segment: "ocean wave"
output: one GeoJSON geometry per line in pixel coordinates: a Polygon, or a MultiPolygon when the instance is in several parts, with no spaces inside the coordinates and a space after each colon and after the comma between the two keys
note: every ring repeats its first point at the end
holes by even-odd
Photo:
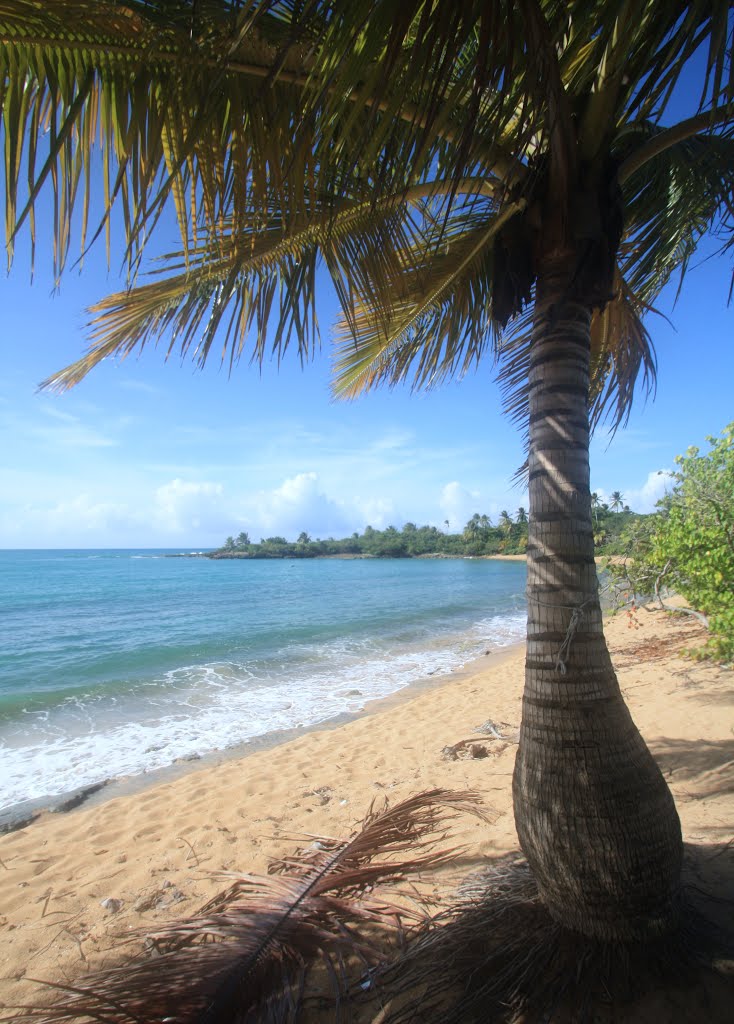
{"type": "Polygon", "coordinates": [[[17,721],[13,738],[0,747],[0,769],[3,779],[2,807],[113,778],[139,774],[170,765],[176,760],[236,746],[272,733],[316,725],[343,714],[361,710],[368,701],[390,695],[424,678],[445,675],[493,648],[501,648],[523,639],[525,614],[515,611],[487,617],[460,631],[393,647],[372,638],[348,636],[317,644],[289,644],[274,657],[253,662],[228,659],[178,667],[123,697],[96,693],[87,703],[80,693],[55,710],[46,708],[17,721]]]}

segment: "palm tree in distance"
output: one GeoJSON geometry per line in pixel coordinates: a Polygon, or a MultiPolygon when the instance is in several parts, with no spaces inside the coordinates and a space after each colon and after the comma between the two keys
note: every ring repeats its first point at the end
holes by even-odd
{"type": "Polygon", "coordinates": [[[598,525],[598,511],[601,506],[601,501],[598,492],[592,492],[590,496],[590,503],[594,518],[594,522],[598,525]]]}
{"type": "Polygon", "coordinates": [[[481,524],[481,517],[479,513],[474,513],[470,520],[466,524],[463,531],[463,538],[470,544],[476,544],[480,536],[481,524]]]}
{"type": "Polygon", "coordinates": [[[610,496],[609,505],[612,510],[616,512],[620,511],[624,505],[624,497],[620,491],[613,491],[610,496]]]}
{"type": "Polygon", "coordinates": [[[528,519],[526,511],[524,507],[520,506],[517,510],[516,515],[516,522],[519,524],[523,524],[527,523],[528,519]]]}
{"type": "Polygon", "coordinates": [[[680,914],[681,832],[671,795],[626,708],[604,643],[595,569],[588,458],[590,428],[604,417],[623,424],[639,378],[648,390],[654,381],[655,357],[642,318],[674,271],[685,271],[700,237],[711,228],[732,244],[730,197],[734,183],[732,32],[729,0],[678,2],[607,0],[465,0],[375,0],[367,6],[349,0],[168,2],[164,0],[50,0],[1,5],[0,25],[7,234],[34,227],[32,209],[45,184],[54,189],[55,271],[62,271],[75,230],[87,245],[87,214],[100,175],[104,215],[96,230],[109,236],[113,204],[121,207],[132,287],[95,305],[90,352],[48,382],[59,389],[71,386],[108,355],[125,355],[158,338],[202,365],[215,347],[231,365],[245,353],[259,360],[293,345],[304,359],[316,344],[317,267],[327,267],[343,310],[336,332],[336,391],[350,397],[385,382],[430,386],[496,358],[507,411],[528,432],[528,638],[523,716],[513,786],[517,832],[545,908],[566,928],[610,941],[648,939],[674,929],[680,914]],[[166,203],[175,210],[182,239],[180,250],[163,258],[149,282],[135,280],[140,258],[166,203]],[[701,98],[698,108],[677,121],[670,99],[686,74],[686,92],[701,98]]]}

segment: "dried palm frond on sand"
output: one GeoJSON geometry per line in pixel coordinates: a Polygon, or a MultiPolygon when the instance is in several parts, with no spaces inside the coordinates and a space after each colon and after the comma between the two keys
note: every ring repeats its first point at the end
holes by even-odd
{"type": "Polygon", "coordinates": [[[145,952],[115,966],[100,970],[73,985],[43,982],[53,990],[53,997],[43,1004],[20,1007],[14,1021],[50,1024],[85,1019],[107,1024],[212,1024],[294,1021],[304,997],[309,970],[316,965],[330,975],[337,1015],[349,973],[369,971],[385,954],[386,946],[402,945],[407,935],[428,921],[426,905],[400,888],[407,878],[449,862],[458,850],[448,845],[453,820],[466,811],[487,820],[491,816],[473,793],[431,790],[393,806],[371,807],[359,830],[346,840],[322,838],[273,865],[267,878],[244,874],[228,875],[229,886],[188,920],[172,923],[145,937],[145,952]]]}

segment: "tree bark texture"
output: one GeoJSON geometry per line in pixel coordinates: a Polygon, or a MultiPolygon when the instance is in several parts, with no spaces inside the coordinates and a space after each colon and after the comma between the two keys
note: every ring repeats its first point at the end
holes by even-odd
{"type": "Polygon", "coordinates": [[[590,306],[569,298],[576,261],[573,251],[545,257],[540,266],[530,372],[528,606],[526,677],[521,732],[513,782],[515,818],[521,845],[550,914],[567,928],[607,940],[639,940],[665,933],[676,922],[679,904],[682,841],[679,821],[670,791],[623,701],[604,639],[595,563],[589,480],[589,396],[590,306]]]}

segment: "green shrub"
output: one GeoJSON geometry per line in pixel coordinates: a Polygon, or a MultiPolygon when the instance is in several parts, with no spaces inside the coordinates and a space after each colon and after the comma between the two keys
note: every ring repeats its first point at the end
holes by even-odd
{"type": "Polygon", "coordinates": [[[734,662],[734,421],[725,428],[720,438],[708,437],[709,451],[703,454],[695,446],[676,459],[675,488],[658,505],[659,510],[632,541],[632,564],[609,569],[617,585],[628,585],[637,595],[648,596],[670,589],[682,595],[693,609],[706,615],[711,636],[704,648],[690,653],[734,662]]]}

